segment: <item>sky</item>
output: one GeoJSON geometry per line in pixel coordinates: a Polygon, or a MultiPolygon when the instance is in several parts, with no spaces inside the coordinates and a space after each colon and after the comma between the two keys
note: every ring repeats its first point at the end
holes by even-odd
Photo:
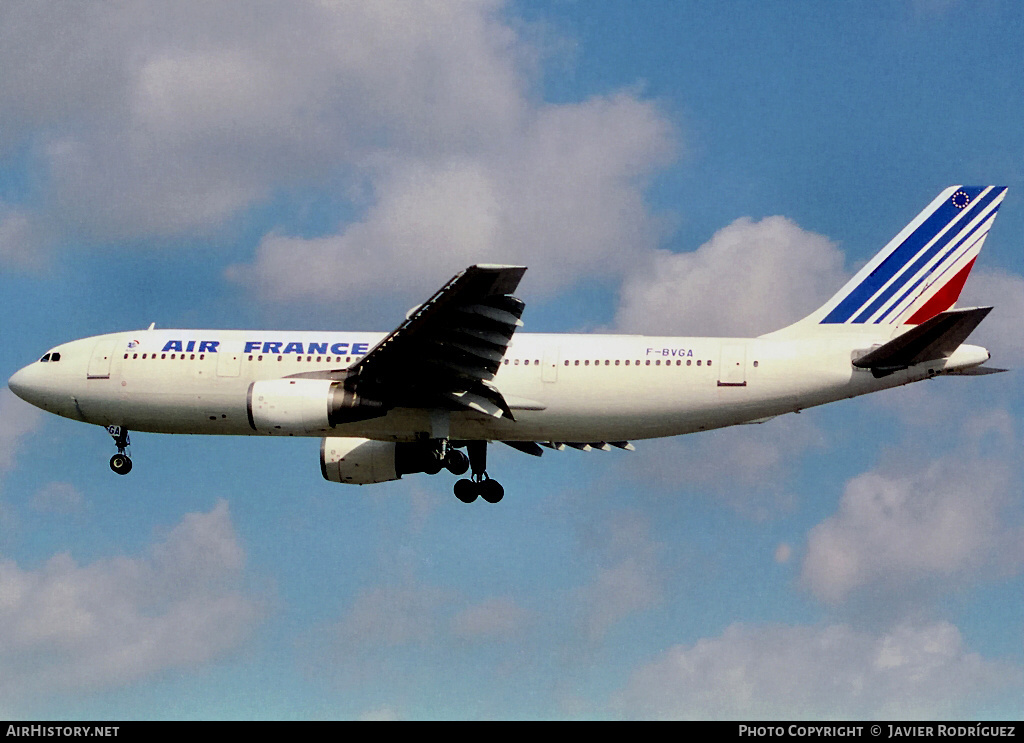
{"type": "MultiPolygon", "coordinates": [[[[756,336],[812,312],[947,185],[1005,184],[1009,191],[960,302],[996,306],[973,336],[1001,367],[1024,368],[1024,6],[1014,0],[894,0],[884,3],[620,1],[278,2],[13,2],[0,4],[0,370],[4,379],[65,340],[146,326],[387,331],[456,272],[475,262],[523,263],[524,331],[756,336]]],[[[133,434],[130,476],[108,470],[113,443],[103,429],[45,414],[0,390],[0,719],[1018,719],[1024,692],[1024,524],[1021,371],[984,377],[938,379],[749,426],[636,444],[636,452],[547,452],[540,460],[496,444],[488,469],[506,488],[500,505],[458,503],[448,474],[355,488],[322,480],[316,441],[133,434]]]]}

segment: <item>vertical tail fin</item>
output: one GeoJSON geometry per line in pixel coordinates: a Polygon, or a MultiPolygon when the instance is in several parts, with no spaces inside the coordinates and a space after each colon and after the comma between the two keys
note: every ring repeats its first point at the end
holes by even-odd
{"type": "Polygon", "coordinates": [[[948,309],[955,303],[989,231],[1007,188],[994,186],[951,186],[942,192],[822,307],[797,324],[804,329],[811,325],[826,327],[839,325],[870,326],[919,324],[948,309]]]}

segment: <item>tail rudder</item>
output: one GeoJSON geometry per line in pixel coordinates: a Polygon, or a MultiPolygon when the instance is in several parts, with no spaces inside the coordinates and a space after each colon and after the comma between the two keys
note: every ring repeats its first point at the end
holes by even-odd
{"type": "Polygon", "coordinates": [[[916,325],[924,322],[954,305],[990,229],[1006,191],[1006,187],[988,186],[951,186],[943,191],[823,306],[790,328],[851,326],[916,325]]]}

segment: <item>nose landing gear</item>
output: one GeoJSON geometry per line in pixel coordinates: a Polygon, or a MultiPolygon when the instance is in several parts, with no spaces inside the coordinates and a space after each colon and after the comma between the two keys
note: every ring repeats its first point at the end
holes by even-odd
{"type": "Polygon", "coordinates": [[[109,463],[112,470],[119,475],[126,475],[132,470],[132,462],[126,451],[130,444],[129,434],[128,430],[119,426],[112,425],[107,427],[107,431],[114,439],[115,446],[117,447],[118,453],[112,456],[109,463]]]}

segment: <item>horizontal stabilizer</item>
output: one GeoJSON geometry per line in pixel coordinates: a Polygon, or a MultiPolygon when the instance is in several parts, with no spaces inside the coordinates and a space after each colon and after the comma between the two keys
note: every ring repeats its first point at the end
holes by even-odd
{"type": "Polygon", "coordinates": [[[1010,371],[1006,369],[991,367],[978,366],[944,372],[945,375],[972,376],[980,376],[1001,373],[1010,371]]]}
{"type": "Polygon", "coordinates": [[[938,314],[919,325],[914,326],[905,333],[855,359],[852,364],[859,368],[870,369],[877,378],[917,364],[948,357],[958,348],[990,311],[993,307],[980,307],[949,310],[938,314]]]}

